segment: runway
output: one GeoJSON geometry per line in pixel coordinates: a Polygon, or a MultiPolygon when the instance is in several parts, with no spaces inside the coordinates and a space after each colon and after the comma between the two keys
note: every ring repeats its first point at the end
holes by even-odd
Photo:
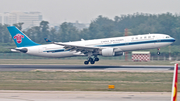
{"type": "MultiPolygon", "coordinates": [[[[171,97],[171,92],[121,92],[103,91],[23,91],[5,90],[0,90],[0,101],[170,101],[171,97]]],[[[177,99],[180,99],[179,95],[177,99]]]]}
{"type": "Polygon", "coordinates": [[[11,65],[0,65],[0,71],[29,71],[37,69],[64,69],[68,70],[73,69],[88,70],[93,70],[91,69],[98,70],[103,70],[107,69],[112,70],[110,69],[121,70],[173,70],[174,67],[172,66],[153,66],[147,65],[148,66],[143,65],[139,66],[132,65],[134,66],[128,65],[114,66],[98,65],[29,65],[31,64],[27,65],[20,65],[15,64],[11,65]]]}

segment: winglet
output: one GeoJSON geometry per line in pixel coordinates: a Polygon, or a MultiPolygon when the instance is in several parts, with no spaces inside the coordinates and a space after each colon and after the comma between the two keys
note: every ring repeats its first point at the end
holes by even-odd
{"type": "Polygon", "coordinates": [[[177,101],[177,92],[178,88],[177,90],[178,82],[178,64],[175,64],[174,69],[174,74],[173,79],[172,90],[171,101],[177,101]]]}
{"type": "Polygon", "coordinates": [[[52,42],[52,41],[46,38],[43,39],[47,42],[52,42]]]}

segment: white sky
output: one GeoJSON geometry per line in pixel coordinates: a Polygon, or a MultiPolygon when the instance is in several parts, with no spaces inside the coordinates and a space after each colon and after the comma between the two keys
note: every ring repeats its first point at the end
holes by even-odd
{"type": "Polygon", "coordinates": [[[53,23],[59,23],[59,24],[65,21],[70,22],[74,22],[78,20],[79,22],[84,23],[89,23],[100,15],[108,17],[112,19],[116,16],[120,16],[122,14],[130,14],[138,12],[149,13],[153,14],[169,12],[173,13],[177,13],[180,14],[180,0],[0,0],[0,13],[6,12],[19,11],[26,12],[37,11],[42,13],[43,17],[43,19],[48,21],[52,24],[53,23]]]}

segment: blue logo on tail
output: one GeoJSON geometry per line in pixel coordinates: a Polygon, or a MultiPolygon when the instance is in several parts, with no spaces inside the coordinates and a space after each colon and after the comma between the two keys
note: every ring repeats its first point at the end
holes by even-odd
{"type": "Polygon", "coordinates": [[[15,43],[17,47],[25,47],[38,45],[40,45],[34,42],[28,37],[24,34],[18,29],[14,26],[9,26],[11,27],[7,27],[15,43]]]}

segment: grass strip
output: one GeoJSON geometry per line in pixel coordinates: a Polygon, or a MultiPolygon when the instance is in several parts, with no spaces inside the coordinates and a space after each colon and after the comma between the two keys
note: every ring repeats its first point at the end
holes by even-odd
{"type": "MultiPolygon", "coordinates": [[[[60,71],[56,72],[46,72],[36,71],[33,71],[29,72],[0,72],[0,90],[50,90],[63,91],[61,90],[68,91],[117,91],[148,92],[170,92],[171,90],[172,81],[173,73],[165,72],[162,73],[158,72],[127,72],[101,72],[103,71],[97,72],[79,72],[75,72],[71,71],[67,72],[60,71]],[[108,85],[115,85],[115,89],[110,90],[109,88],[108,90],[108,85]]],[[[180,89],[177,90],[180,91],[180,89]]]]}

